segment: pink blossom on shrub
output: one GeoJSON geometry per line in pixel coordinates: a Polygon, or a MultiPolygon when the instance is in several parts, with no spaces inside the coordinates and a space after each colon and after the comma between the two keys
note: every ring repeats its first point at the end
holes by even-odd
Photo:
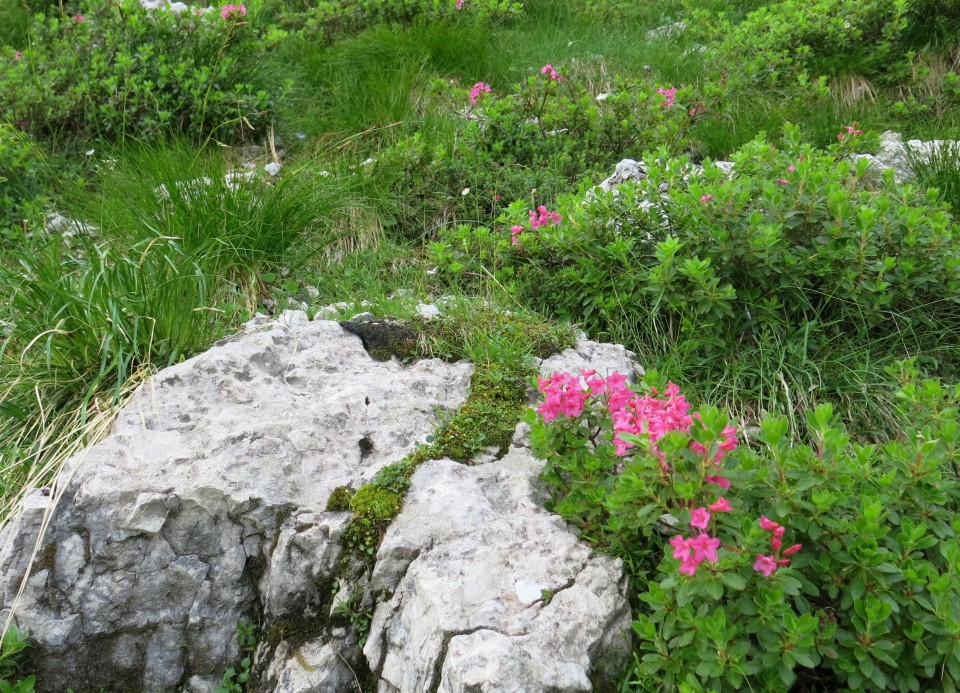
{"type": "Polygon", "coordinates": [[[679,387],[670,382],[665,390],[666,399],[657,399],[655,390],[649,395],[641,397],[634,394],[625,399],[611,400],[608,404],[614,425],[614,441],[616,453],[622,456],[633,445],[623,440],[620,436],[624,433],[635,435],[647,434],[655,450],[657,441],[670,431],[687,431],[694,421],[687,413],[691,406],[679,392],[679,387]]]}
{"type": "Polygon", "coordinates": [[[670,107],[674,104],[677,88],[673,87],[668,89],[658,88],[657,93],[665,98],[665,102],[660,105],[663,107],[670,107]]]}
{"type": "Polygon", "coordinates": [[[767,531],[772,531],[781,526],[779,524],[770,520],[765,516],[761,516],[759,523],[761,528],[767,531]]]}
{"type": "Polygon", "coordinates": [[[72,21],[75,23],[83,23],[85,20],[85,16],[79,13],[71,17],[72,21]]]}
{"type": "Polygon", "coordinates": [[[731,483],[729,479],[725,477],[717,475],[711,475],[707,474],[705,477],[705,481],[710,484],[716,485],[725,490],[731,488],[731,483]]]}
{"type": "Polygon", "coordinates": [[[482,82],[477,82],[471,89],[469,97],[472,104],[476,106],[478,102],[478,97],[483,93],[489,93],[491,89],[490,85],[482,82]]]}
{"type": "Polygon", "coordinates": [[[463,9],[462,8],[464,3],[464,0],[457,0],[455,6],[458,11],[463,9]]]}
{"type": "Polygon", "coordinates": [[[766,577],[770,577],[777,569],[777,561],[771,556],[760,554],[759,553],[753,566],[754,570],[761,573],[766,577]]]}
{"type": "Polygon", "coordinates": [[[705,508],[700,507],[691,510],[691,514],[690,525],[699,529],[706,530],[709,524],[711,513],[705,508]]]}
{"type": "Polygon", "coordinates": [[[516,225],[511,228],[511,241],[513,246],[517,246],[520,244],[520,240],[519,235],[525,230],[523,226],[516,225]]]}
{"type": "Polygon", "coordinates": [[[717,501],[709,506],[708,507],[711,512],[732,512],[733,509],[729,502],[725,497],[720,496],[717,501]]]}
{"type": "Polygon", "coordinates": [[[693,550],[693,558],[699,563],[704,561],[715,562],[719,559],[717,552],[721,545],[720,539],[712,537],[705,533],[700,533],[697,537],[689,541],[689,545],[693,550]]]}
{"type": "Polygon", "coordinates": [[[702,195],[700,199],[702,203],[706,203],[712,200],[714,196],[710,195],[702,195]]]}
{"type": "Polygon", "coordinates": [[[843,141],[848,134],[857,137],[862,135],[862,130],[857,128],[858,124],[857,122],[854,122],[852,126],[842,126],[842,129],[847,132],[842,132],[837,135],[839,141],[843,141]]]}
{"type": "Polygon", "coordinates": [[[231,19],[235,20],[247,15],[247,11],[243,3],[237,4],[230,3],[221,7],[221,18],[225,20],[231,19]]]}
{"type": "Polygon", "coordinates": [[[790,556],[798,552],[802,549],[802,544],[795,544],[788,548],[783,551],[782,554],[785,557],[790,556]]]}
{"type": "Polygon", "coordinates": [[[560,416],[575,418],[581,414],[590,395],[584,388],[579,378],[568,373],[555,373],[548,378],[538,379],[538,390],[544,395],[545,400],[536,411],[543,417],[544,421],[548,423],[560,416]]]}
{"type": "Polygon", "coordinates": [[[14,60],[17,61],[21,60],[22,56],[22,55],[21,51],[15,51],[14,56],[14,60]]]}
{"type": "Polygon", "coordinates": [[[563,80],[562,76],[558,74],[551,64],[546,64],[541,68],[540,73],[547,75],[550,80],[559,82],[563,80]]]}
{"type": "Polygon", "coordinates": [[[696,537],[688,540],[681,535],[675,535],[669,542],[673,549],[673,558],[681,561],[679,572],[686,575],[694,575],[699,564],[705,561],[714,562],[718,560],[718,550],[721,545],[720,540],[702,532],[696,537]]]}
{"type": "Polygon", "coordinates": [[[562,221],[562,216],[556,212],[549,212],[545,206],[542,205],[537,208],[538,211],[530,210],[529,214],[529,218],[531,229],[535,229],[545,225],[558,224],[562,221]]]}

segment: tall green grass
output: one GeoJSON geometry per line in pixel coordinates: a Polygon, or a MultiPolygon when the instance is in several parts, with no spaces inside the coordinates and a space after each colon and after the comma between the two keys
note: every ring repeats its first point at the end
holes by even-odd
{"type": "MultiPolygon", "coordinates": [[[[0,439],[5,441],[2,466],[10,469],[44,463],[72,445],[75,436],[85,436],[86,412],[112,408],[134,380],[151,371],[192,356],[235,327],[258,307],[264,288],[259,275],[377,242],[378,226],[360,222],[375,205],[358,190],[354,180],[320,175],[314,167],[288,168],[277,180],[262,176],[228,182],[224,157],[171,148],[121,152],[101,181],[100,193],[69,203],[65,209],[88,226],[74,237],[56,237],[11,249],[0,264],[0,297],[6,334],[0,346],[0,439]],[[72,421],[58,444],[45,444],[51,420],[72,421]]],[[[22,468],[12,476],[21,477],[30,470],[22,468]]]]}

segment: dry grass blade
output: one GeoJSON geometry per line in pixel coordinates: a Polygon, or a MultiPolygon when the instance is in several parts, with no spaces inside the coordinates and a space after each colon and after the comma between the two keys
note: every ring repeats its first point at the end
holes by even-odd
{"type": "MultiPolygon", "coordinates": [[[[19,510],[28,494],[50,484],[49,492],[51,499],[46,509],[29,561],[13,602],[8,605],[9,613],[3,625],[1,640],[11,626],[34,564],[56,509],[91,446],[104,439],[108,434],[118,413],[136,389],[152,371],[148,368],[142,368],[130,377],[121,389],[114,401],[97,399],[51,418],[42,415],[40,424],[26,423],[19,432],[19,439],[36,441],[32,446],[29,462],[29,473],[18,491],[0,498],[0,534],[5,534],[5,540],[0,549],[0,555],[8,555],[15,532],[7,531],[20,517],[19,510]]],[[[12,466],[4,460],[3,473],[12,466]]]]}

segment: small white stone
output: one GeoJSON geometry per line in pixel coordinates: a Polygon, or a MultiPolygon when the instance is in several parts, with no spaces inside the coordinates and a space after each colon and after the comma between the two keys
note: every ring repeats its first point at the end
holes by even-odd
{"type": "Polygon", "coordinates": [[[264,171],[270,175],[273,176],[277,175],[281,169],[281,165],[275,162],[270,162],[264,166],[264,171]]]}
{"type": "Polygon", "coordinates": [[[302,310],[284,310],[277,319],[278,323],[285,325],[307,324],[310,321],[306,313],[302,310]]]}
{"type": "Polygon", "coordinates": [[[432,319],[440,316],[441,312],[438,306],[432,304],[418,303],[416,307],[416,310],[419,316],[425,319],[432,319]]]}

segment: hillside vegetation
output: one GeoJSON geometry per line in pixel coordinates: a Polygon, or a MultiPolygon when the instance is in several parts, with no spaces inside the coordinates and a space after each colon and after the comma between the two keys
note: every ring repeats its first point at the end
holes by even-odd
{"type": "MultiPolygon", "coordinates": [[[[885,130],[920,140],[960,140],[960,2],[956,0],[779,0],[250,0],[245,4],[148,10],[131,0],[0,0],[0,514],[8,517],[25,488],[45,483],[71,453],[103,436],[127,395],[150,373],[199,353],[257,313],[344,303],[342,319],[364,310],[416,324],[416,304],[446,298],[456,325],[421,341],[419,356],[467,357],[494,372],[526,373],[540,335],[557,327],[628,346],[649,372],[633,393],[616,379],[571,373],[540,382],[539,414],[527,413],[555,509],[598,549],[624,558],[634,607],[635,662],[623,677],[623,691],[952,691],[960,685],[960,428],[960,145],[909,154],[907,177],[880,172],[855,155],[876,152],[885,130]],[[608,193],[596,188],[624,158],[643,162],[648,178],[608,193]]],[[[29,691],[28,671],[15,671],[16,639],[5,639],[0,673],[29,691]]]]}

